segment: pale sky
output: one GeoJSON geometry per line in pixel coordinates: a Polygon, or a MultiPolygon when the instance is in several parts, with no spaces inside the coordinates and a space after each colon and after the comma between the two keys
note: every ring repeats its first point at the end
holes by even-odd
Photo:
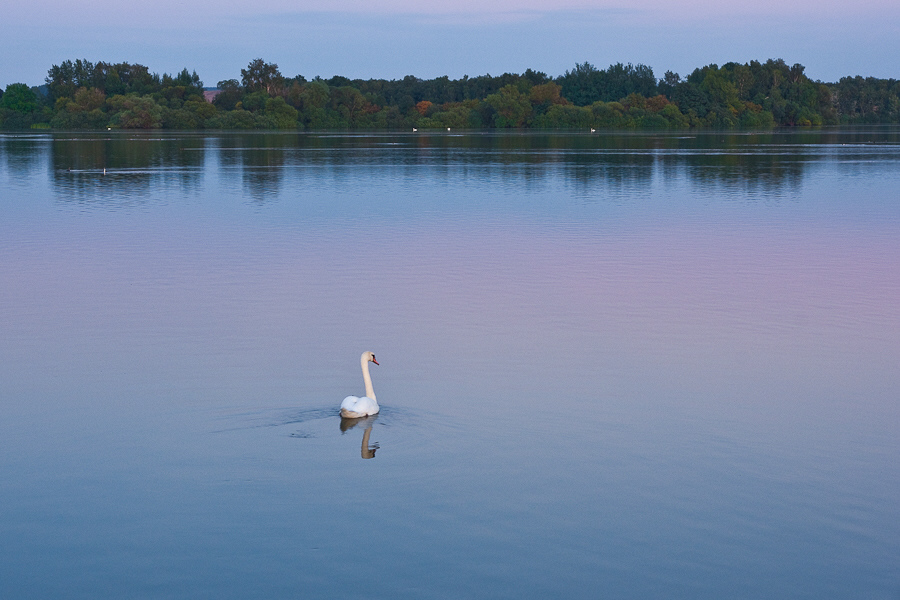
{"type": "Polygon", "coordinates": [[[177,73],[184,67],[197,72],[208,87],[223,79],[240,78],[240,70],[256,57],[278,64],[283,75],[397,79],[409,74],[424,78],[521,72],[529,67],[555,77],[585,60],[602,69],[616,62],[650,65],[659,79],[669,69],[682,75],[707,64],[780,58],[805,65],[808,77],[830,82],[848,74],[900,79],[900,3],[895,0],[795,0],[759,0],[752,2],[633,0],[450,0],[441,3],[409,0],[231,0],[186,2],[182,0],[94,0],[85,3],[66,0],[1,1],[6,5],[0,11],[0,87],[16,82],[40,85],[50,67],[67,59],[140,63],[159,73],[177,73]]]}

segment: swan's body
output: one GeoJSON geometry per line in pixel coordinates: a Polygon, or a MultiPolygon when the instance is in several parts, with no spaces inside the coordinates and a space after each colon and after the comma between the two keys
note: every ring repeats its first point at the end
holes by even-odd
{"type": "Polygon", "coordinates": [[[341,404],[340,415],[345,418],[358,418],[379,413],[379,407],[377,403],[369,371],[368,363],[372,362],[378,365],[375,356],[372,352],[364,352],[361,356],[361,366],[365,385],[366,395],[363,397],[349,396],[344,399],[341,404]]]}
{"type": "Polygon", "coordinates": [[[376,400],[368,397],[363,397],[349,396],[342,401],[340,413],[343,418],[358,418],[376,414],[380,411],[376,400]]]}

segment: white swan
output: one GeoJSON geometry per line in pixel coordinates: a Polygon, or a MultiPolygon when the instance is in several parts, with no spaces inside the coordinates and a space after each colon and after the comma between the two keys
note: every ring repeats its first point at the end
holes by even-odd
{"type": "Polygon", "coordinates": [[[361,356],[361,364],[365,386],[366,394],[364,397],[349,396],[342,401],[340,412],[341,416],[345,418],[357,418],[377,414],[379,410],[370,375],[368,363],[372,362],[378,365],[374,353],[366,351],[361,356]]]}

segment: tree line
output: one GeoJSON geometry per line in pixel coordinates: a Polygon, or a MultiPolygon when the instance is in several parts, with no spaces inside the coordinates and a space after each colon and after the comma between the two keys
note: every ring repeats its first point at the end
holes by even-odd
{"type": "Polygon", "coordinates": [[[241,71],[241,78],[220,81],[213,90],[206,89],[195,71],[159,75],[140,64],[96,62],[79,59],[51,66],[42,86],[13,83],[0,92],[0,129],[48,128],[53,129],[369,129],[452,128],[457,129],[516,128],[568,129],[589,128],[769,128],[779,126],[823,126],[847,124],[900,123],[900,82],[894,79],[845,77],[833,84],[809,79],[803,66],[775,59],[699,67],[684,78],[669,70],[658,80],[649,66],[616,63],[603,70],[585,61],[557,77],[529,69],[522,74],[484,75],[475,77],[422,79],[410,75],[398,80],[287,77],[273,64],[257,58],[241,71]]]}

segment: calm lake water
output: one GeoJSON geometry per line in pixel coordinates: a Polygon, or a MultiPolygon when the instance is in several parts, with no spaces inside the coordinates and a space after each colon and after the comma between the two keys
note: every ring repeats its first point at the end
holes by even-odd
{"type": "Polygon", "coordinates": [[[0,598],[340,598],[895,599],[900,593],[900,129],[750,134],[125,134],[0,135],[0,598]],[[344,396],[364,393],[358,357],[367,349],[379,358],[371,372],[382,413],[362,423],[342,423],[337,410],[344,396]]]}

